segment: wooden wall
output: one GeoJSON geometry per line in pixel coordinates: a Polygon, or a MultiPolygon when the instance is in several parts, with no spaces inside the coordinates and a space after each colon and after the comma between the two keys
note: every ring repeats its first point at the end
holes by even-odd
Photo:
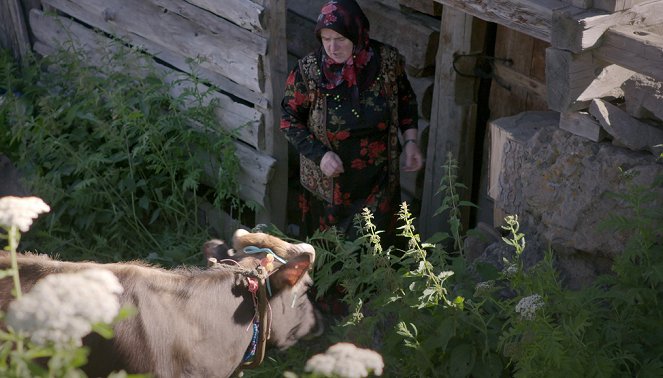
{"type": "MultiPolygon", "coordinates": [[[[240,197],[245,201],[258,204],[255,223],[271,223],[283,228],[285,220],[285,198],[284,194],[287,151],[285,139],[277,132],[279,104],[285,80],[286,53],[285,42],[285,0],[225,0],[221,2],[209,0],[43,0],[38,5],[25,3],[27,23],[32,39],[32,48],[37,53],[47,55],[60,46],[70,43],[88,53],[92,64],[102,64],[112,38],[118,38],[128,45],[144,52],[153,57],[157,68],[168,82],[190,75],[194,71],[202,79],[201,90],[212,89],[213,97],[219,100],[218,127],[236,132],[238,136],[235,145],[241,166],[240,178],[240,197]]],[[[224,238],[241,224],[218,209],[207,206],[204,215],[224,238]]],[[[211,155],[204,164],[213,169],[217,158],[211,155]]],[[[174,88],[176,92],[186,89],[179,86],[174,88]]]]}

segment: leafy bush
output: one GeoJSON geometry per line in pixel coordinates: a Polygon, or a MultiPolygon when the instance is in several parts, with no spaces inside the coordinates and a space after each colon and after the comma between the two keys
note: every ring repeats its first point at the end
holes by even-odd
{"type": "Polygon", "coordinates": [[[64,49],[46,58],[33,58],[30,63],[21,67],[15,66],[7,52],[0,59],[0,85],[6,94],[0,108],[0,144],[26,177],[30,192],[45,199],[56,210],[42,221],[39,233],[25,237],[25,247],[58,254],[65,259],[125,260],[141,258],[168,265],[186,262],[209,237],[204,225],[199,224],[197,211],[200,198],[206,198],[218,205],[239,209],[237,177],[239,166],[234,152],[233,135],[217,127],[214,112],[217,102],[209,100],[209,93],[199,93],[195,77],[168,84],[161,79],[146,57],[117,43],[107,47],[110,58],[100,67],[85,65],[90,59],[80,51],[64,49]],[[220,168],[203,184],[205,174],[202,156],[216,156],[220,161],[220,168]],[[169,93],[173,85],[188,88],[175,98],[169,93]]]}
{"type": "MultiPolygon", "coordinates": [[[[557,275],[554,252],[549,249],[538,265],[525,269],[520,257],[528,246],[516,215],[505,217],[503,242],[514,250],[512,256],[503,260],[504,269],[466,261],[461,250],[446,251],[439,246],[446,243],[462,249],[462,240],[445,243],[446,234],[436,239],[441,243],[422,243],[414,230],[412,217],[405,204],[401,207],[402,233],[409,241],[408,250],[400,251],[392,247],[384,249],[380,244],[380,231],[373,226],[370,212],[363,213],[363,236],[351,243],[330,231],[316,234],[309,240],[317,249],[314,277],[320,296],[340,284],[351,313],[338,321],[322,342],[332,344],[343,340],[381,352],[385,363],[384,375],[394,377],[654,377],[663,375],[663,314],[660,304],[663,299],[663,212],[656,194],[663,180],[659,180],[653,188],[634,187],[619,197],[632,207],[634,219],[612,216],[604,227],[615,227],[632,235],[627,248],[614,262],[614,274],[603,276],[592,285],[580,290],[565,289],[557,275]]],[[[459,214],[456,190],[463,186],[455,182],[455,161],[449,160],[446,167],[445,188],[447,211],[451,218],[459,214]]],[[[291,377],[303,367],[302,356],[314,354],[309,345],[302,345],[304,353],[290,352],[277,365],[279,370],[289,370],[286,375],[291,377]]],[[[275,361],[269,361],[264,370],[247,372],[247,376],[266,376],[275,361]]],[[[451,238],[461,238],[460,222],[452,222],[451,238]]]]}

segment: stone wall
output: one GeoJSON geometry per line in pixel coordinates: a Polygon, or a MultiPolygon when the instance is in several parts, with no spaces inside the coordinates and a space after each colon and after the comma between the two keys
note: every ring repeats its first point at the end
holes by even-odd
{"type": "MultiPolygon", "coordinates": [[[[505,215],[519,215],[528,243],[527,252],[529,263],[533,263],[542,256],[546,247],[554,250],[561,273],[569,287],[578,287],[592,281],[596,275],[609,272],[612,260],[624,250],[628,234],[604,230],[601,224],[612,215],[631,216],[626,203],[614,194],[626,194],[632,185],[650,186],[663,175],[663,162],[660,155],[663,151],[663,94],[661,84],[640,75],[634,75],[620,87],[622,95],[610,101],[599,98],[593,100],[587,108],[573,113],[543,112],[528,112],[495,120],[490,123],[491,141],[490,175],[488,193],[494,204],[494,225],[497,230],[505,215]]],[[[474,246],[473,254],[484,259],[490,243],[474,246]]],[[[663,203],[663,187],[659,186],[657,198],[663,203]]],[[[493,240],[499,244],[493,228],[493,240]]],[[[484,224],[483,231],[491,229],[484,224]]]]}

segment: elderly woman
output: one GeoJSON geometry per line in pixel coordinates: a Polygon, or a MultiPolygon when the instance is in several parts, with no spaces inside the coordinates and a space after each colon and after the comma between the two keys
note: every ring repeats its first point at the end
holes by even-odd
{"type": "Polygon", "coordinates": [[[374,222],[388,240],[396,234],[397,214],[401,201],[400,192],[399,170],[416,171],[422,167],[422,157],[417,140],[417,108],[416,99],[404,70],[404,62],[397,49],[369,38],[369,21],[355,0],[332,0],[323,5],[315,29],[315,34],[322,47],[301,59],[288,76],[282,107],[281,130],[300,155],[300,178],[304,189],[299,197],[300,225],[305,235],[311,235],[314,231],[335,227],[349,238],[357,238],[357,232],[353,219],[366,207],[374,213],[374,222]],[[404,155],[402,168],[400,162],[401,151],[404,155]]]}

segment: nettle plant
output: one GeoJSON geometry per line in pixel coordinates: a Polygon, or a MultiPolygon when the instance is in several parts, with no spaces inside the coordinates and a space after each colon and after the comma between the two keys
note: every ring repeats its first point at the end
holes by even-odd
{"type": "MultiPolygon", "coordinates": [[[[503,227],[503,242],[512,248],[511,257],[505,257],[499,267],[467,261],[461,250],[445,251],[440,244],[462,247],[462,240],[444,244],[446,238],[461,238],[460,222],[453,221],[459,214],[458,190],[464,189],[455,179],[456,163],[449,158],[443,185],[452,226],[457,228],[450,233],[436,236],[435,243],[421,242],[406,204],[401,207],[402,234],[409,242],[405,250],[380,245],[380,230],[375,230],[370,212],[364,212],[362,222],[363,237],[351,242],[330,231],[316,234],[308,241],[316,246],[315,286],[320,296],[340,285],[351,313],[337,322],[326,336],[329,343],[350,342],[379,352],[384,360],[384,375],[398,377],[608,377],[627,376],[650,377],[663,376],[663,312],[660,305],[663,300],[663,214],[660,195],[663,185],[663,178],[646,188],[633,186],[629,191],[618,196],[622,202],[630,205],[633,217],[611,216],[603,227],[629,233],[631,238],[622,254],[614,260],[613,274],[602,276],[592,285],[580,290],[566,290],[557,274],[554,251],[548,249],[539,263],[526,268],[521,258],[529,247],[516,215],[506,216],[503,227]]],[[[278,360],[267,361],[266,369],[274,368],[296,370],[303,365],[302,357],[315,352],[310,345],[303,345],[278,360]]],[[[269,376],[266,370],[253,372],[251,376],[269,376]]]]}
{"type": "Polygon", "coordinates": [[[45,58],[34,58],[21,67],[15,65],[7,53],[0,58],[0,86],[6,93],[0,107],[0,141],[4,150],[24,175],[29,191],[43,198],[56,210],[41,220],[35,235],[25,239],[24,247],[59,254],[62,258],[75,259],[91,258],[112,261],[140,258],[167,265],[183,263],[198,253],[203,242],[209,238],[206,228],[198,222],[197,210],[201,198],[232,211],[240,212],[248,206],[237,198],[239,164],[234,152],[233,135],[218,126],[214,113],[218,103],[210,99],[209,92],[201,92],[195,75],[168,83],[158,74],[150,58],[117,42],[106,47],[108,51],[99,55],[109,57],[99,66],[88,65],[89,57],[74,48],[65,48],[45,58]],[[215,156],[221,164],[216,172],[203,172],[207,162],[200,156],[215,156]],[[186,88],[173,96],[173,86],[186,88]]]}

